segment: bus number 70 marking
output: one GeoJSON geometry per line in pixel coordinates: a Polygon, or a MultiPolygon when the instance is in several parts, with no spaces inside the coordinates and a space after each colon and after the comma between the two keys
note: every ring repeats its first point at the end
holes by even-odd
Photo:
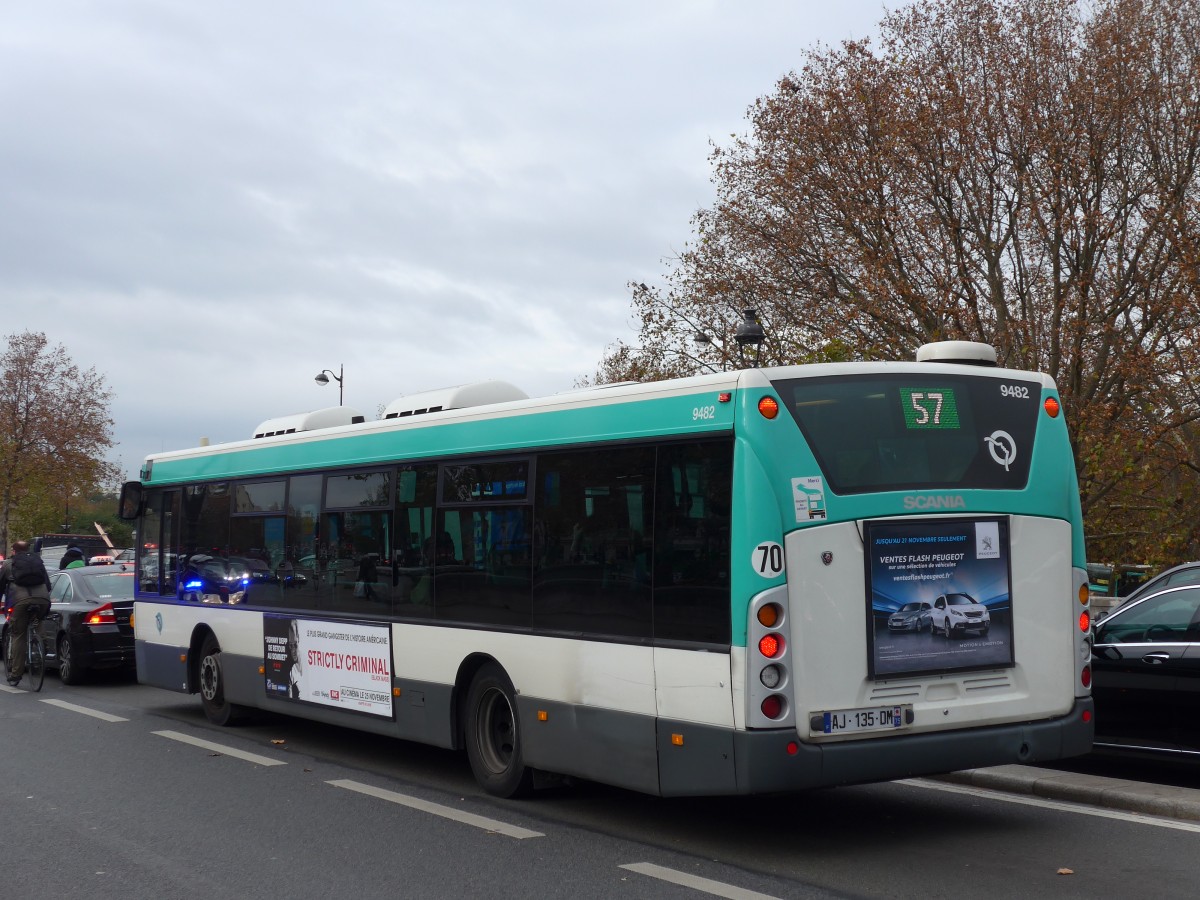
{"type": "Polygon", "coordinates": [[[783,548],[781,544],[774,542],[765,542],[758,545],[754,550],[752,556],[752,565],[757,575],[769,578],[776,577],[783,573],[785,566],[783,548]]]}
{"type": "Polygon", "coordinates": [[[941,412],[944,395],[940,392],[931,392],[927,393],[913,391],[911,395],[911,402],[916,412],[914,420],[915,424],[920,425],[932,424],[936,426],[941,424],[941,412]],[[931,422],[929,409],[921,403],[926,397],[935,404],[931,422]]]}

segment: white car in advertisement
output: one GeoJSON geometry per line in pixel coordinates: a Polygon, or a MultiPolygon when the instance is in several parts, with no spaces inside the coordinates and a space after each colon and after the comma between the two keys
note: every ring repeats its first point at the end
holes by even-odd
{"type": "Polygon", "coordinates": [[[941,595],[934,601],[931,613],[931,630],[940,633],[948,638],[957,636],[970,632],[986,635],[990,626],[990,615],[987,608],[967,593],[949,593],[941,595]]]}

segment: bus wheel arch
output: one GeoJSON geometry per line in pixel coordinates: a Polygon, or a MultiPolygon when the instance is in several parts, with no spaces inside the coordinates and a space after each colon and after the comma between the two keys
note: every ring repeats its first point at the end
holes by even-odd
{"type": "Polygon", "coordinates": [[[524,763],[522,732],[516,701],[516,693],[510,678],[500,664],[489,658],[473,668],[461,716],[461,730],[471,767],[477,781],[487,793],[502,797],[518,797],[530,793],[533,785],[533,769],[524,763]]]}

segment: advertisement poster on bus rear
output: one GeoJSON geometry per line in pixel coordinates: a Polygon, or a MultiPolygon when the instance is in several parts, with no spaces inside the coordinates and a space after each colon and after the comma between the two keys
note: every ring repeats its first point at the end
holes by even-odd
{"type": "Polygon", "coordinates": [[[265,687],[268,697],[285,701],[310,703],[390,718],[393,714],[390,633],[388,626],[300,618],[266,613],[263,618],[265,687]]]}
{"type": "Polygon", "coordinates": [[[999,517],[875,522],[866,523],[869,665],[874,678],[1011,666],[1014,661],[1008,519],[999,517]]]}

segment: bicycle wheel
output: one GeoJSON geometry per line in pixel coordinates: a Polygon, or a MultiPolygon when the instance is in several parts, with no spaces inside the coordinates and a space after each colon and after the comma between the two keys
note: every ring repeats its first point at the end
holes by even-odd
{"type": "Polygon", "coordinates": [[[33,630],[31,624],[30,638],[28,650],[27,676],[30,680],[30,688],[35,692],[39,692],[43,685],[45,670],[44,650],[40,636],[33,630]]]}
{"type": "Polygon", "coordinates": [[[11,675],[11,668],[13,636],[11,630],[5,632],[3,649],[4,655],[4,667],[6,679],[11,675]]]}

